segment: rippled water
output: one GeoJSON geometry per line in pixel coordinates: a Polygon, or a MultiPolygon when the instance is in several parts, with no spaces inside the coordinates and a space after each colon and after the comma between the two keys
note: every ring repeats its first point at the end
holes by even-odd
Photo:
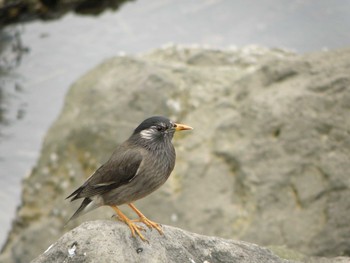
{"type": "MultiPolygon", "coordinates": [[[[20,181],[36,163],[45,132],[58,115],[63,103],[64,96],[70,85],[84,73],[104,60],[121,52],[133,54],[150,50],[169,43],[209,45],[215,47],[242,46],[251,44],[292,49],[298,52],[305,52],[349,46],[350,40],[350,2],[338,0],[330,1],[326,0],[310,1],[265,0],[259,1],[228,0],[224,1],[216,0],[140,0],[126,4],[117,12],[106,12],[98,17],[77,16],[70,14],[57,21],[44,22],[39,21],[8,27],[4,29],[12,38],[12,44],[16,45],[16,34],[20,35],[19,39],[23,49],[20,64],[16,66],[17,57],[10,52],[9,62],[14,68],[9,70],[5,75],[0,75],[0,116],[2,116],[0,126],[0,211],[0,244],[4,241],[16,208],[20,201],[20,181]]],[[[4,38],[0,38],[0,44],[4,43],[4,38]]]]}

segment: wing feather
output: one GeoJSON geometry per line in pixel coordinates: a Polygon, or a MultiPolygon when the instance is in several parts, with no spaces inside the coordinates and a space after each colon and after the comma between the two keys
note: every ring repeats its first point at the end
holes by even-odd
{"type": "Polygon", "coordinates": [[[133,180],[138,173],[138,170],[143,159],[142,154],[136,149],[130,148],[123,146],[118,147],[107,162],[96,170],[95,173],[90,176],[85,183],[66,198],[72,198],[71,201],[81,198],[86,198],[94,196],[103,194],[111,190],[119,187],[133,180]]]}

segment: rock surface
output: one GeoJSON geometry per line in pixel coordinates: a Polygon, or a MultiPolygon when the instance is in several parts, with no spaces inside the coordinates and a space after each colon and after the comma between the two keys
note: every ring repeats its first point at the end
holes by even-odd
{"type": "Polygon", "coordinates": [[[192,263],[217,263],[221,262],[258,263],[286,263],[291,261],[284,260],[276,256],[269,250],[250,243],[243,242],[199,235],[168,226],[163,226],[165,236],[160,236],[157,231],[153,231],[147,230],[146,236],[150,242],[148,244],[138,239],[132,238],[129,229],[125,224],[102,220],[100,221],[87,222],[67,233],[51,246],[41,255],[31,263],[42,263],[71,262],[77,263],[100,262],[123,262],[127,263],[142,262],[162,263],[166,262],[183,263],[187,262],[192,263]]]}
{"type": "MultiPolygon", "coordinates": [[[[253,242],[263,246],[283,245],[309,255],[334,256],[349,255],[350,239],[350,175],[350,49],[303,55],[298,55],[284,51],[252,47],[235,50],[217,50],[194,48],[170,47],[135,57],[117,57],[108,60],[89,72],[74,84],[67,95],[63,111],[46,136],[38,164],[23,184],[23,201],[2,255],[9,262],[28,262],[41,253],[65,232],[64,224],[79,204],[71,204],[63,199],[108,158],[115,145],[125,140],[140,121],[152,115],[160,114],[193,126],[195,131],[173,138],[177,154],[177,162],[174,172],[165,185],[155,193],[137,203],[138,208],[153,220],[165,224],[177,226],[198,233],[253,242]]],[[[88,219],[105,219],[113,215],[110,208],[101,208],[70,223],[69,229],[88,219]]]]}

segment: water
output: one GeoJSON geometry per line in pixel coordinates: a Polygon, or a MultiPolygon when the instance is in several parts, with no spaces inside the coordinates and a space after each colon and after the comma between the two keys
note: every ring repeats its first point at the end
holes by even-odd
{"type": "MultiPolygon", "coordinates": [[[[19,32],[24,50],[19,65],[8,71],[6,75],[0,75],[1,108],[6,110],[3,114],[5,118],[0,124],[0,163],[1,167],[0,178],[0,245],[4,241],[16,208],[20,201],[20,181],[30,170],[37,161],[42,141],[51,123],[56,119],[63,104],[64,96],[71,84],[87,71],[105,59],[116,55],[121,52],[132,54],[143,52],[171,43],[208,45],[221,48],[233,45],[238,47],[251,44],[257,44],[269,47],[287,48],[301,53],[349,46],[350,34],[348,27],[350,23],[350,1],[333,0],[304,1],[274,0],[255,1],[233,0],[141,0],[125,4],[116,12],[109,11],[98,17],[80,16],[69,14],[59,20],[47,22],[38,21],[7,27],[5,32],[19,32]]],[[[20,60],[16,56],[12,56],[13,61],[20,60]]]]}

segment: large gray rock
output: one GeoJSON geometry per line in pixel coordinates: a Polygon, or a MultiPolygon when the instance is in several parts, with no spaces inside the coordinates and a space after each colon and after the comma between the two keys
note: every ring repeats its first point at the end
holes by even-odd
{"type": "MultiPolygon", "coordinates": [[[[165,185],[155,193],[137,203],[138,207],[153,220],[203,234],[244,240],[264,245],[284,245],[310,255],[349,255],[350,239],[350,189],[350,131],[350,49],[324,52],[301,56],[284,51],[250,47],[239,50],[219,50],[171,47],[136,57],[117,57],[106,61],[77,81],[68,92],[63,111],[46,136],[38,164],[23,184],[23,202],[17,213],[17,218],[2,254],[10,262],[29,262],[63,234],[65,222],[77,207],[79,203],[71,204],[63,199],[109,157],[114,146],[127,138],[136,124],[150,115],[161,114],[195,127],[193,132],[180,134],[174,141],[178,156],[175,170],[165,185]]],[[[101,208],[71,223],[67,230],[88,219],[108,218],[113,214],[110,208],[101,208]]]]}
{"type": "Polygon", "coordinates": [[[143,242],[139,239],[132,238],[129,229],[125,224],[108,221],[95,221],[91,222],[87,222],[67,233],[56,242],[49,247],[46,251],[31,263],[46,263],[69,262],[79,263],[100,262],[118,262],[129,263],[141,262],[145,263],[150,262],[154,263],[175,262],[182,263],[186,262],[193,263],[218,263],[222,262],[257,263],[285,263],[292,262],[280,258],[275,255],[269,250],[250,243],[200,235],[184,231],[180,229],[168,226],[163,226],[164,236],[160,236],[157,231],[147,231],[146,235],[150,242],[148,243],[143,242]]]}

